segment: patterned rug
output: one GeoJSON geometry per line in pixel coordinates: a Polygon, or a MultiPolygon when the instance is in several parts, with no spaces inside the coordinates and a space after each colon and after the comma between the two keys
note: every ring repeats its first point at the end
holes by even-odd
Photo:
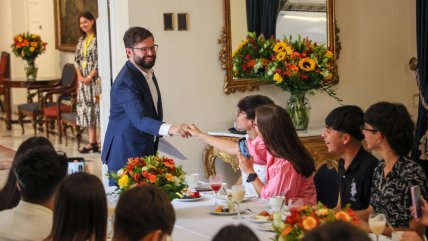
{"type": "Polygon", "coordinates": [[[12,149],[4,146],[0,145],[0,169],[2,169],[1,166],[6,162],[11,162],[13,159],[15,155],[15,150],[12,149]]]}

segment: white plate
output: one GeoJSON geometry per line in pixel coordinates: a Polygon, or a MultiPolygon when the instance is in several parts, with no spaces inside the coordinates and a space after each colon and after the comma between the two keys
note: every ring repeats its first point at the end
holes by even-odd
{"type": "Polygon", "coordinates": [[[255,215],[250,217],[249,216],[249,220],[256,223],[272,223],[273,220],[260,219],[256,217],[258,216],[255,215]]]}
{"type": "MultiPolygon", "coordinates": [[[[210,211],[210,214],[222,216],[226,216],[237,215],[237,212],[220,212],[210,211]]],[[[245,212],[246,211],[240,211],[241,214],[245,212]]]]}
{"type": "Polygon", "coordinates": [[[274,232],[274,230],[272,226],[272,223],[262,223],[264,224],[260,224],[256,227],[260,230],[274,232]]]}
{"type": "Polygon", "coordinates": [[[203,199],[203,197],[197,197],[199,198],[194,198],[180,199],[173,199],[178,201],[181,202],[188,202],[197,201],[203,199]]]}
{"type": "MultiPolygon", "coordinates": [[[[218,195],[218,200],[220,201],[227,202],[227,196],[225,195],[218,195]]],[[[245,196],[242,201],[243,202],[245,202],[251,199],[256,198],[258,197],[255,197],[245,196]]]]}

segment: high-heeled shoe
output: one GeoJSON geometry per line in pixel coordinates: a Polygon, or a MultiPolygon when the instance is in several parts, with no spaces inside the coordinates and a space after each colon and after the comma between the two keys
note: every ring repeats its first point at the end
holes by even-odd
{"type": "Polygon", "coordinates": [[[95,153],[99,151],[98,144],[96,143],[91,143],[91,147],[89,148],[86,147],[86,146],[81,149],[77,150],[81,153],[84,154],[88,153],[92,151],[92,153],[95,153]]]}

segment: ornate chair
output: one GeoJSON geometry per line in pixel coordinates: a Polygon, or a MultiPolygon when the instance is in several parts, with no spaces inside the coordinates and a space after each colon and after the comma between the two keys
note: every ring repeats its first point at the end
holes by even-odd
{"type": "Polygon", "coordinates": [[[314,177],[314,181],[317,193],[317,200],[325,205],[329,208],[333,208],[337,206],[339,192],[338,175],[338,165],[337,161],[334,161],[329,159],[319,163],[317,168],[316,173],[314,177]]]}
{"type": "Polygon", "coordinates": [[[46,90],[42,103],[43,115],[45,126],[45,133],[47,138],[49,138],[49,131],[50,123],[56,120],[58,128],[59,138],[59,142],[62,143],[61,113],[68,113],[73,111],[73,106],[75,106],[74,100],[76,96],[77,86],[77,77],[75,69],[73,64],[65,64],[62,75],[62,81],[61,88],[46,90]],[[54,94],[58,94],[57,100],[54,105],[49,105],[49,100],[51,100],[54,94]]]}
{"type": "Polygon", "coordinates": [[[39,95],[44,95],[38,102],[28,103],[18,105],[19,124],[21,124],[22,132],[23,133],[25,132],[23,124],[23,119],[27,116],[32,117],[32,121],[34,130],[34,135],[36,135],[37,129],[37,123],[42,122],[39,118],[44,114],[44,108],[48,106],[52,106],[56,109],[57,103],[52,101],[52,95],[57,94],[61,95],[70,90],[75,90],[76,78],[75,68],[73,64],[65,64],[62,71],[62,75],[60,80],[54,85],[46,88],[42,88],[38,90],[39,95]]]}
{"type": "MultiPolygon", "coordinates": [[[[6,52],[2,51],[4,52],[1,52],[0,65],[0,80],[6,78],[10,78],[10,54],[6,52]]],[[[5,91],[3,86],[1,84],[0,86],[0,95],[5,95],[5,91]]],[[[0,98],[0,108],[3,113],[4,111],[4,107],[2,102],[0,98]]]]}

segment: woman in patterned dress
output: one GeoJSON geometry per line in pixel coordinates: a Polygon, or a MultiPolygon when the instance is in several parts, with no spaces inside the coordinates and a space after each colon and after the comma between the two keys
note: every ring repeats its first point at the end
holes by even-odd
{"type": "Polygon", "coordinates": [[[94,16],[89,12],[83,12],[79,18],[79,23],[81,34],[82,35],[76,47],[75,60],[75,66],[78,78],[77,104],[76,107],[77,114],[76,121],[77,125],[88,128],[88,144],[78,151],[81,153],[98,152],[98,148],[96,132],[96,127],[99,122],[99,108],[98,97],[99,93],[96,81],[98,74],[97,47],[96,34],[96,24],[94,16]]]}
{"type": "MultiPolygon", "coordinates": [[[[427,199],[428,195],[426,186],[427,180],[424,171],[415,161],[411,160],[407,157],[413,146],[414,142],[414,125],[408,112],[404,105],[385,102],[379,102],[369,107],[365,113],[364,118],[364,124],[361,128],[367,144],[367,148],[378,153],[382,158],[375,169],[373,174],[371,190],[370,204],[368,209],[357,213],[362,220],[367,221],[368,217],[370,213],[383,213],[392,227],[404,230],[414,230],[423,233],[423,227],[412,219],[410,212],[411,200],[411,195],[410,188],[416,185],[420,187],[422,195],[427,199]]],[[[392,231],[387,226],[383,234],[390,235],[392,231]]]]}

